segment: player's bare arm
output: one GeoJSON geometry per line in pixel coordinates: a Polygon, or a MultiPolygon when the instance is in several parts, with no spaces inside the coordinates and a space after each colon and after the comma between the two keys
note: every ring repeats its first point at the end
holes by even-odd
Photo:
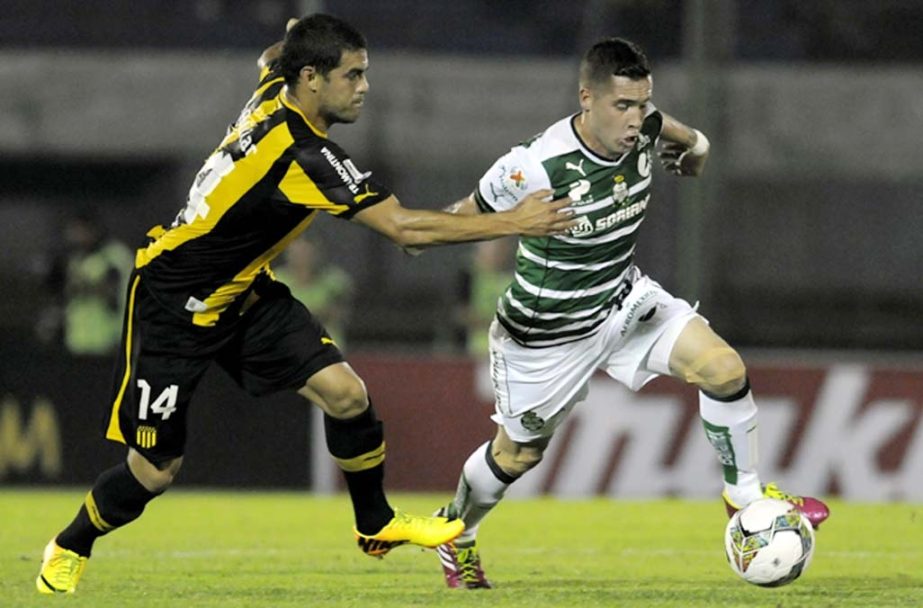
{"type": "MultiPolygon", "coordinates": [[[[487,240],[513,235],[542,236],[565,233],[575,222],[571,219],[572,212],[566,209],[571,203],[569,198],[550,201],[551,190],[539,190],[527,196],[514,208],[504,212],[487,214],[475,213],[466,213],[409,209],[402,206],[396,197],[392,196],[382,202],[356,214],[354,219],[384,235],[402,247],[422,247],[453,243],[487,240]]],[[[461,211],[474,204],[459,201],[461,211]]]]}
{"type": "Polygon", "coordinates": [[[702,174],[708,157],[710,146],[709,141],[702,132],[686,125],[664,113],[661,135],[662,145],[658,154],[665,169],[673,174],[683,176],[698,176],[702,174]]]}
{"type": "Polygon", "coordinates": [[[480,212],[472,194],[468,196],[453,203],[443,209],[444,212],[459,215],[476,215],[480,212]]]}

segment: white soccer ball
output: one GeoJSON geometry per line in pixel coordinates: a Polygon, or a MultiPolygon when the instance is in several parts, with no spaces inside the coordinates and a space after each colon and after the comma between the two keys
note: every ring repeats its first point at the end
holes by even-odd
{"type": "Polygon", "coordinates": [[[814,530],[809,520],[793,505],[785,501],[774,499],[761,499],[750,504],[733,515],[725,529],[725,550],[731,569],[746,581],[759,586],[774,587],[785,585],[797,579],[809,565],[813,556],[815,544],[814,530]]]}

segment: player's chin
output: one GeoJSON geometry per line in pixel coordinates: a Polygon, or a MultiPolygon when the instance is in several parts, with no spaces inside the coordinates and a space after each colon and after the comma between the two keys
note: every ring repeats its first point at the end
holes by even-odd
{"type": "Polygon", "coordinates": [[[346,110],[342,111],[338,116],[340,122],[345,123],[352,123],[358,120],[361,114],[361,109],[362,109],[360,105],[355,105],[346,110]]]}
{"type": "Polygon", "coordinates": [[[339,111],[335,113],[329,113],[326,115],[329,124],[341,124],[343,123],[348,124],[356,122],[361,113],[359,108],[355,108],[348,111],[339,111]]]}

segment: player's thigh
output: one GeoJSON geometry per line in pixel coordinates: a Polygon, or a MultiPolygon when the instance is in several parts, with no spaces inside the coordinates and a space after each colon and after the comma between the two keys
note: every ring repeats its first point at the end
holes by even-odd
{"type": "Polygon", "coordinates": [[[129,315],[115,374],[110,411],[106,422],[106,437],[127,444],[155,466],[183,455],[186,438],[186,418],[190,400],[210,362],[209,351],[213,334],[189,327],[173,319],[145,294],[139,291],[129,315]]]}
{"type": "Polygon", "coordinates": [[[326,330],[304,305],[293,297],[283,284],[274,283],[261,294],[260,300],[244,313],[234,341],[222,350],[218,362],[240,386],[252,395],[263,395],[283,390],[302,388],[307,380],[323,369],[344,361],[342,354],[326,330]]]}
{"type": "Polygon", "coordinates": [[[572,408],[586,397],[588,383],[599,361],[590,342],[585,340],[563,345],[540,348],[528,348],[516,343],[496,320],[490,330],[490,368],[495,397],[495,413],[491,418],[504,427],[511,438],[518,442],[525,443],[551,435],[572,408]]]}
{"type": "Polygon", "coordinates": [[[637,390],[657,375],[669,373],[668,358],[676,337],[691,318],[697,316],[695,310],[687,301],[673,296],[654,281],[639,273],[630,292],[620,308],[608,318],[601,329],[605,359],[601,367],[612,377],[632,390],[637,390]]]}

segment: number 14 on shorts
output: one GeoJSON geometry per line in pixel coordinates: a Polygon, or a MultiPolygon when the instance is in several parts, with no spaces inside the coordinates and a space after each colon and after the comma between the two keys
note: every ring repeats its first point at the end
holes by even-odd
{"type": "Polygon", "coordinates": [[[178,385],[173,384],[163,390],[151,404],[150,400],[151,394],[151,386],[145,379],[138,379],[137,385],[141,392],[139,400],[139,408],[138,419],[147,421],[149,413],[159,414],[163,420],[167,420],[172,413],[176,411],[176,405],[178,393],[178,385]]]}

